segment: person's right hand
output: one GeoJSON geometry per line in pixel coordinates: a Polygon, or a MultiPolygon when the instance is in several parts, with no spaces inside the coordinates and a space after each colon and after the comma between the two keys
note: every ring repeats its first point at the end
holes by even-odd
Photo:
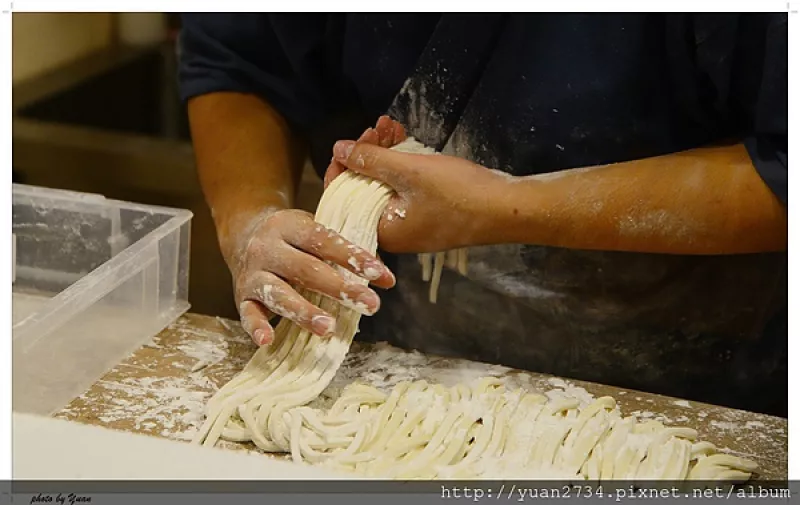
{"type": "Polygon", "coordinates": [[[237,266],[233,269],[235,292],[243,327],[259,346],[272,343],[274,335],[269,319],[275,315],[284,317],[320,336],[328,336],[334,333],[336,322],[333,317],[304,298],[293,287],[303,288],[328,296],[366,315],[372,315],[378,310],[380,302],[378,295],[368,287],[345,279],[326,261],[344,268],[380,287],[389,288],[396,283],[393,274],[373,255],[347,241],[337,233],[318,224],[309,213],[294,209],[277,211],[264,217],[254,226],[237,266]]]}
{"type": "MultiPolygon", "coordinates": [[[[295,288],[303,288],[332,298],[366,315],[373,315],[381,305],[378,295],[369,287],[344,279],[332,265],[337,265],[382,288],[391,288],[395,283],[395,277],[379,259],[365,250],[347,241],[337,233],[318,224],[310,213],[295,209],[269,210],[256,219],[236,242],[243,244],[228,262],[234,278],[234,292],[243,327],[258,345],[267,345],[274,340],[274,331],[269,319],[277,315],[291,320],[300,326],[320,336],[330,336],[336,328],[336,322],[332,316],[305,299],[295,288]]],[[[358,141],[382,145],[381,139],[389,132],[379,123],[383,128],[367,130],[358,141]]]]}

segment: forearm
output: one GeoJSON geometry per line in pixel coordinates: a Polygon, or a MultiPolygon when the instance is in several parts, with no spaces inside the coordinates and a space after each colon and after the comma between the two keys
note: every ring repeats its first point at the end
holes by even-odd
{"type": "Polygon", "coordinates": [[[188,110],[199,178],[207,202],[214,218],[223,254],[228,259],[237,247],[237,238],[259,214],[270,208],[287,208],[292,207],[303,163],[302,148],[281,116],[259,97],[237,93],[220,92],[196,97],[189,102],[188,110]]]}
{"type": "Polygon", "coordinates": [[[541,176],[522,178],[505,178],[494,191],[496,205],[487,206],[484,212],[489,214],[481,243],[524,243],[594,250],[608,250],[682,254],[731,254],[785,250],[787,246],[787,211],[757,174],[743,145],[725,147],[699,149],[664,156],[593,168],[572,170],[541,176]]]}

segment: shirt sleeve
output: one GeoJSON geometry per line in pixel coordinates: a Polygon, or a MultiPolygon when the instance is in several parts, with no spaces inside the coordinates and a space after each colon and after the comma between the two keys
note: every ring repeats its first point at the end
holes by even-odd
{"type": "Polygon", "coordinates": [[[761,40],[762,55],[760,59],[760,68],[755,65],[748,70],[760,76],[760,81],[754,97],[752,111],[752,130],[745,139],[744,144],[760,176],[781,202],[786,205],[788,201],[788,35],[786,14],[774,14],[764,18],[765,28],[761,40]]]}
{"type": "Polygon", "coordinates": [[[241,13],[202,14],[183,14],[180,41],[179,81],[181,98],[185,101],[193,97],[214,92],[231,91],[258,95],[276,109],[293,127],[306,130],[325,113],[327,100],[324,91],[325,73],[330,67],[325,64],[330,47],[325,40],[327,20],[325,15],[300,16],[241,13]]]}

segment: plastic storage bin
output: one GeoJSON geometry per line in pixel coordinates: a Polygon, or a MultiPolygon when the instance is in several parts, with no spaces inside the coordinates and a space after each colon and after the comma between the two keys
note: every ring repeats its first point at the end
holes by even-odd
{"type": "Polygon", "coordinates": [[[106,199],[102,196],[19,185],[13,185],[13,333],[13,411],[50,415],[84,392],[103,374],[189,309],[188,294],[190,223],[192,215],[189,211],[142,205],[106,199]]]}

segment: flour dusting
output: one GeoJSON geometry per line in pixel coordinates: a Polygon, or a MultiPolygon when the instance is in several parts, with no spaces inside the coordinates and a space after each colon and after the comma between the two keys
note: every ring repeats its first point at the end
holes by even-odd
{"type": "Polygon", "coordinates": [[[215,376],[223,376],[226,382],[244,366],[246,356],[230,356],[229,345],[252,346],[245,332],[221,323],[222,331],[203,330],[188,324],[182,317],[165,332],[155,338],[109,372],[89,389],[56,415],[57,417],[103,425],[115,429],[144,433],[176,440],[190,441],[204,421],[205,406],[220,384],[211,379],[206,371],[213,370],[215,376]],[[170,342],[165,341],[165,334],[170,336],[170,342]]]}
{"type": "MultiPolygon", "coordinates": [[[[125,420],[131,421],[135,431],[154,431],[162,437],[180,440],[190,440],[197,431],[204,420],[204,407],[211,393],[199,389],[216,391],[216,387],[208,378],[193,374],[183,378],[129,378],[117,383],[101,382],[102,387],[113,394],[108,397],[102,413],[97,419],[109,425],[125,420]]],[[[80,399],[86,399],[84,394],[80,399]]]]}

